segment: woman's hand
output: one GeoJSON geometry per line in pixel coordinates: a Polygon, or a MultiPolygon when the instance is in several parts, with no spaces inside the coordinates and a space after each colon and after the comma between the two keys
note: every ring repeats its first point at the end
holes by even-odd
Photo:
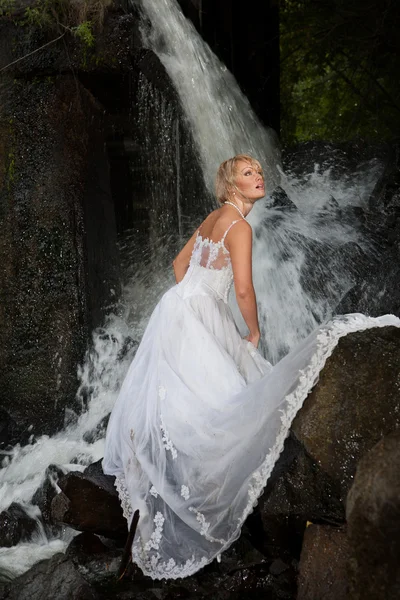
{"type": "Polygon", "coordinates": [[[260,333],[258,330],[258,332],[254,334],[250,334],[243,339],[245,339],[250,342],[257,348],[258,348],[258,346],[260,338],[260,333]]]}

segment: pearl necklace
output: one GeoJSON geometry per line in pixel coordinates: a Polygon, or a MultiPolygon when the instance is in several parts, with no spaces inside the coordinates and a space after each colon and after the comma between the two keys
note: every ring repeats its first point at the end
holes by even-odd
{"type": "Polygon", "coordinates": [[[228,204],[235,208],[239,213],[243,219],[245,219],[245,215],[243,213],[236,204],[233,203],[229,201],[225,201],[224,204],[228,204]]]}

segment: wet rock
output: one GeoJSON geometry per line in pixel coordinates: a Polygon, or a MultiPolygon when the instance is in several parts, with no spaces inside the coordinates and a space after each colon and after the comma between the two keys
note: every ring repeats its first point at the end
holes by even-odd
{"type": "Polygon", "coordinates": [[[297,600],[345,600],[347,596],[348,581],[347,572],[347,563],[349,559],[349,548],[345,529],[318,525],[312,525],[306,528],[299,566],[298,587],[297,600]]]}
{"type": "Polygon", "coordinates": [[[86,580],[81,575],[71,561],[63,554],[56,554],[51,559],[41,561],[36,564],[28,571],[21,576],[15,579],[12,584],[6,585],[2,595],[0,595],[0,600],[99,600],[99,596],[86,580]]]}
{"type": "Polygon", "coordinates": [[[257,566],[270,564],[268,560],[263,553],[256,549],[249,538],[248,533],[245,526],[240,537],[226,552],[222,553],[220,562],[215,561],[207,568],[209,572],[218,573],[219,575],[232,573],[239,569],[247,569],[257,566]]]}
{"type": "Polygon", "coordinates": [[[111,549],[103,543],[97,535],[88,532],[84,532],[73,538],[66,551],[66,555],[76,562],[83,564],[86,562],[88,557],[92,557],[94,555],[105,554],[111,549]]]}
{"type": "Polygon", "coordinates": [[[0,546],[6,547],[10,547],[14,546],[20,542],[28,540],[37,529],[38,525],[37,521],[26,513],[22,506],[17,503],[13,502],[8,509],[0,513],[0,546]]]}
{"type": "Polygon", "coordinates": [[[89,444],[93,444],[96,441],[105,437],[105,435],[110,415],[108,415],[102,419],[97,425],[97,426],[90,431],[85,433],[83,437],[84,441],[89,444]]]}
{"type": "Polygon", "coordinates": [[[275,466],[273,472],[265,490],[259,501],[258,507],[261,527],[254,522],[258,511],[248,518],[248,526],[251,531],[255,529],[253,543],[257,544],[257,531],[259,535],[259,546],[271,557],[299,558],[304,530],[307,522],[336,524],[344,522],[345,518],[344,506],[340,498],[340,489],[337,483],[325,472],[318,465],[307,453],[302,445],[293,436],[289,436],[285,442],[284,449],[275,466]]]}
{"type": "Polygon", "coordinates": [[[397,282],[400,281],[400,218],[399,224],[395,231],[392,232],[396,242],[396,246],[383,252],[379,259],[365,274],[361,281],[348,292],[337,307],[336,312],[342,314],[353,312],[360,312],[373,316],[378,316],[384,314],[393,314],[400,317],[400,287],[397,282]]]}
{"type": "Polygon", "coordinates": [[[350,600],[394,600],[400,598],[400,429],[384,437],[364,456],[358,465],[354,482],[348,494],[347,505],[348,532],[350,551],[350,600]]]}
{"type": "MultiPolygon", "coordinates": [[[[272,574],[267,563],[263,563],[233,570],[229,573],[223,574],[210,570],[205,570],[197,576],[175,582],[167,582],[158,593],[157,597],[167,600],[185,599],[196,600],[202,600],[209,597],[215,600],[275,600],[279,598],[286,600],[294,600],[296,592],[296,570],[291,566],[284,571],[276,575],[272,574]]],[[[149,598],[149,596],[143,596],[143,600],[149,598]]]]}
{"type": "MultiPolygon", "coordinates": [[[[93,463],[92,463],[85,468],[84,473],[87,476],[98,476],[103,477],[105,476],[102,467],[102,459],[99,459],[99,460],[93,463]]],[[[113,490],[115,493],[114,482],[114,478],[110,478],[112,479],[108,479],[113,485],[113,490]]],[[[107,417],[107,421],[108,423],[109,416],[107,417]]],[[[109,478],[109,475],[105,477],[109,478]]]]}
{"type": "Polygon", "coordinates": [[[270,196],[270,201],[268,204],[268,208],[272,208],[280,210],[284,210],[292,212],[297,210],[297,206],[294,203],[289,197],[285,190],[278,185],[274,190],[270,196]]]}
{"type": "Polygon", "coordinates": [[[88,475],[77,472],[72,472],[57,482],[62,492],[53,498],[51,505],[51,514],[53,521],[64,523],[78,530],[94,533],[123,542],[127,535],[127,523],[123,515],[118,496],[113,484],[114,478],[106,475],[88,475]]]}
{"type": "Polygon", "coordinates": [[[104,148],[105,125],[103,108],[85,88],[71,75],[44,76],[24,81],[5,74],[5,83],[0,88],[0,136],[3,141],[0,151],[0,195],[2,208],[0,221],[3,231],[0,247],[0,262],[8,266],[2,270],[1,281],[3,292],[0,333],[0,405],[23,430],[32,427],[32,434],[51,433],[64,425],[64,407],[75,407],[75,398],[78,385],[76,365],[82,361],[86,350],[89,333],[104,318],[104,306],[114,299],[119,287],[115,218],[108,173],[108,161],[104,148]]]}
{"type": "Polygon", "coordinates": [[[346,295],[337,308],[337,313],[356,312],[361,312],[375,316],[387,313],[391,313],[400,316],[400,290],[398,284],[400,273],[399,261],[400,255],[400,145],[394,145],[387,148],[388,154],[384,168],[371,194],[369,201],[369,210],[366,214],[364,231],[380,252],[372,257],[370,268],[364,273],[362,278],[346,295]]]}
{"type": "Polygon", "coordinates": [[[281,574],[286,571],[291,567],[286,563],[284,562],[280,559],[275,559],[269,568],[270,573],[275,576],[281,575],[281,574]]]}
{"type": "Polygon", "coordinates": [[[336,199],[331,195],[328,200],[324,203],[314,218],[314,223],[323,225],[332,222],[334,223],[343,216],[343,212],[340,208],[340,206],[336,199]]]}
{"type": "Polygon", "coordinates": [[[121,550],[111,548],[104,544],[98,536],[88,532],[84,532],[75,537],[69,545],[66,551],[66,556],[71,559],[78,570],[85,578],[88,582],[100,587],[107,582],[115,582],[119,568],[122,554],[121,550]]]}
{"type": "MultiPolygon", "coordinates": [[[[336,248],[328,248],[316,241],[307,240],[304,250],[304,260],[301,270],[301,286],[317,302],[332,296],[332,286],[337,290],[338,298],[341,290],[356,289],[358,284],[364,281],[369,271],[373,268],[377,268],[377,260],[369,254],[356,242],[347,242],[336,248]],[[336,274],[333,279],[332,274],[336,274]]],[[[355,312],[354,310],[344,311],[336,307],[335,314],[342,314],[346,312],[355,312]]],[[[324,222],[328,221],[323,217],[324,222]]]]}
{"type": "Polygon", "coordinates": [[[51,523],[51,501],[58,492],[57,485],[59,478],[64,476],[64,472],[56,465],[49,465],[46,470],[45,475],[45,479],[42,485],[35,493],[32,498],[32,504],[37,505],[40,509],[44,523],[51,523]]]}
{"type": "Polygon", "coordinates": [[[392,159],[389,145],[380,143],[376,144],[368,144],[357,142],[350,142],[336,143],[321,141],[308,141],[283,150],[282,157],[285,171],[295,175],[298,179],[307,178],[315,171],[323,172],[328,170],[333,180],[352,174],[359,169],[361,165],[370,162],[373,166],[378,163],[385,164],[392,159]]]}
{"type": "Polygon", "coordinates": [[[23,430],[11,417],[6,410],[0,408],[0,456],[2,455],[1,451],[10,448],[19,442],[22,446],[28,443],[30,435],[31,435],[29,430],[23,430]]]}
{"type": "Polygon", "coordinates": [[[340,489],[342,500],[345,498],[354,476],[357,464],[363,455],[376,444],[379,439],[400,425],[400,330],[396,326],[372,329],[351,334],[341,338],[331,357],[327,361],[318,382],[304,403],[292,424],[292,431],[312,458],[340,489]]]}
{"type": "MultiPolygon", "coordinates": [[[[21,20],[24,16],[24,8],[14,11],[14,19],[9,19],[4,15],[0,15],[0,68],[14,61],[16,56],[26,56],[24,60],[18,62],[7,70],[18,77],[30,77],[40,74],[65,73],[72,68],[81,75],[95,71],[106,74],[132,71],[132,54],[140,44],[139,21],[133,10],[127,11],[118,10],[117,6],[118,2],[112,2],[116,10],[111,10],[106,13],[102,29],[95,32],[94,45],[90,48],[79,40],[76,36],[68,35],[52,44],[31,55],[29,53],[50,41],[55,39],[54,32],[45,27],[35,27],[31,22],[27,27],[21,20]]],[[[35,4],[35,0],[27,0],[20,3],[26,5],[35,4]]],[[[70,24],[74,18],[72,11],[70,24]]]]}

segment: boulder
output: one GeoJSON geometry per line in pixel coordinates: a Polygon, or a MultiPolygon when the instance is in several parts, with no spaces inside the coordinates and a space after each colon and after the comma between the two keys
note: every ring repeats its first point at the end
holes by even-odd
{"type": "Polygon", "coordinates": [[[347,568],[347,563],[349,559],[349,548],[345,528],[338,528],[322,525],[311,525],[306,530],[304,538],[299,567],[297,600],[345,600],[347,596],[348,583],[347,568]]]}
{"type": "Polygon", "coordinates": [[[78,571],[71,561],[63,554],[56,554],[51,559],[38,562],[25,573],[17,578],[10,584],[4,586],[0,593],[0,600],[98,600],[99,597],[93,588],[86,581],[78,571]]]}
{"type": "Polygon", "coordinates": [[[122,552],[105,544],[97,535],[87,532],[83,532],[75,537],[69,545],[66,551],[66,556],[72,560],[78,571],[82,573],[87,581],[93,585],[102,584],[106,582],[115,583],[121,560],[122,552]]]}
{"type": "Polygon", "coordinates": [[[113,484],[115,478],[104,475],[89,475],[78,472],[72,472],[59,480],[58,484],[62,492],[54,497],[51,504],[51,516],[53,521],[65,523],[75,529],[100,535],[123,542],[127,536],[127,523],[123,515],[118,496],[113,484]]]}
{"type": "Polygon", "coordinates": [[[354,481],[347,498],[348,533],[350,550],[350,600],[394,600],[400,598],[400,429],[381,439],[362,459],[358,465],[354,481]]]}
{"type": "Polygon", "coordinates": [[[398,284],[400,277],[400,213],[398,223],[387,235],[393,236],[394,243],[392,247],[383,251],[379,258],[379,261],[374,261],[373,268],[371,268],[365,273],[365,277],[354,286],[344,297],[336,308],[336,313],[341,314],[352,312],[359,312],[373,316],[379,316],[386,313],[400,316],[400,288],[398,284]]]}
{"type": "Polygon", "coordinates": [[[36,491],[32,498],[31,503],[39,507],[42,515],[43,521],[46,523],[51,523],[51,501],[58,492],[56,485],[59,478],[64,476],[64,472],[56,465],[49,465],[45,472],[45,478],[43,483],[40,488],[36,491]]]}
{"type": "Polygon", "coordinates": [[[8,509],[0,513],[0,546],[5,547],[10,547],[14,546],[20,542],[28,540],[37,529],[38,527],[38,522],[33,518],[28,515],[22,506],[15,502],[13,502],[8,508],[8,509]]]}
{"type": "Polygon", "coordinates": [[[312,458],[340,489],[341,496],[344,500],[353,480],[357,464],[364,454],[374,446],[382,437],[400,425],[400,330],[397,326],[371,329],[347,335],[341,339],[320,375],[319,380],[293,421],[292,431],[312,458]]]}
{"type": "MultiPolygon", "coordinates": [[[[257,531],[259,532],[258,539],[261,544],[261,530],[265,540],[263,546],[268,555],[299,559],[303,535],[307,521],[319,523],[339,524],[345,522],[345,513],[343,504],[340,498],[340,489],[337,483],[325,472],[318,465],[307,453],[304,448],[292,434],[286,439],[284,449],[275,466],[264,492],[259,501],[258,508],[262,528],[258,526],[253,536],[255,545],[257,542],[257,531]]],[[[257,515],[257,511],[248,518],[248,527],[253,531],[253,525],[257,515]]]]}
{"type": "Polygon", "coordinates": [[[294,203],[289,197],[287,193],[284,189],[279,186],[277,186],[270,195],[268,204],[268,208],[277,210],[293,212],[297,211],[297,207],[294,203]]]}

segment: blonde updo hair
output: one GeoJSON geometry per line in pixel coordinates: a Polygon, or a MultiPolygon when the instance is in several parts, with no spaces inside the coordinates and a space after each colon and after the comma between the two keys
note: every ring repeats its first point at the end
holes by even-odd
{"type": "Polygon", "coordinates": [[[235,181],[236,169],[236,165],[238,161],[248,162],[253,168],[262,169],[261,165],[258,160],[255,159],[249,155],[245,154],[239,154],[221,163],[218,170],[216,178],[216,195],[220,204],[224,204],[235,189],[240,192],[236,186],[235,181]]]}

